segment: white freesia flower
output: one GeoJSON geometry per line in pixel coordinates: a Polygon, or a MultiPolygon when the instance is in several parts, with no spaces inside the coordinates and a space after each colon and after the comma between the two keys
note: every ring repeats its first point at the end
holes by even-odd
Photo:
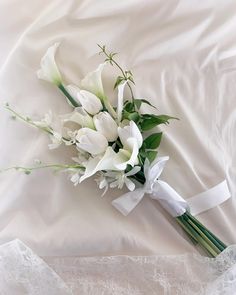
{"type": "Polygon", "coordinates": [[[50,135],[50,140],[51,138],[52,143],[48,145],[49,147],[49,149],[55,149],[59,147],[62,143],[63,142],[62,137],[62,135],[60,133],[53,131],[53,133],[54,134],[50,135]]]}
{"type": "Polygon", "coordinates": [[[118,136],[118,128],[117,124],[108,112],[101,112],[99,113],[93,117],[94,124],[97,131],[98,131],[106,137],[109,142],[112,142],[116,140],[118,136]]]}
{"type": "Polygon", "coordinates": [[[37,75],[39,79],[44,79],[42,80],[48,81],[56,85],[60,85],[62,82],[62,78],[55,61],[55,54],[57,49],[59,45],[59,43],[55,43],[53,46],[49,47],[45,54],[41,60],[41,67],[39,71],[38,69],[37,75]]]}
{"type": "Polygon", "coordinates": [[[103,107],[101,102],[99,98],[97,96],[90,92],[85,90],[82,90],[77,93],[77,97],[82,106],[89,114],[94,115],[101,111],[103,107]]]}
{"type": "Polygon", "coordinates": [[[93,155],[96,155],[104,153],[108,145],[108,142],[104,135],[101,134],[97,131],[84,127],[86,128],[81,128],[78,132],[76,139],[78,140],[77,146],[81,149],[88,152],[93,155]]]}
{"type": "Polygon", "coordinates": [[[87,128],[95,129],[95,128],[94,124],[93,119],[82,107],[76,107],[73,112],[69,114],[65,115],[62,117],[64,122],[73,122],[78,124],[82,127],[89,127],[87,128]]]}
{"type": "Polygon", "coordinates": [[[100,64],[96,70],[89,73],[81,80],[81,88],[86,90],[92,93],[98,97],[102,100],[103,100],[105,96],[103,88],[102,80],[101,75],[102,75],[102,71],[106,63],[102,63],[104,64],[100,64]]]}

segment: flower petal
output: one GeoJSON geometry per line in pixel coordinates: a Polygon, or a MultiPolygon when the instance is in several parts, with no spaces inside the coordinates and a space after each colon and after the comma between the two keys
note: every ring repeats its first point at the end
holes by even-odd
{"type": "Polygon", "coordinates": [[[96,70],[89,73],[81,80],[81,88],[91,92],[101,99],[103,99],[105,95],[104,94],[103,86],[101,77],[103,68],[107,64],[105,63],[101,64],[100,64],[96,70]]]}
{"type": "Polygon", "coordinates": [[[101,157],[102,156],[99,156],[92,158],[89,159],[86,165],[86,169],[83,176],[81,177],[80,182],[93,175],[97,172],[103,170],[116,170],[116,169],[113,163],[113,160],[116,154],[111,147],[108,147],[106,150],[105,154],[101,157]]]}
{"type": "Polygon", "coordinates": [[[55,57],[56,51],[60,43],[58,42],[48,48],[45,54],[41,60],[41,64],[40,62],[41,68],[38,70],[37,75],[39,79],[41,79],[45,80],[54,84],[58,85],[62,83],[62,80],[61,75],[58,69],[57,65],[55,61],[55,57]]]}

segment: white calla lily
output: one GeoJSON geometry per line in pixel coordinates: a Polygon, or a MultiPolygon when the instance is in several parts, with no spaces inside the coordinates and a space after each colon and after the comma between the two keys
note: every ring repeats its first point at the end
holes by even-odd
{"type": "Polygon", "coordinates": [[[77,145],[77,147],[93,155],[96,155],[104,153],[108,146],[108,142],[104,135],[100,134],[99,132],[86,127],[85,128],[81,128],[78,132],[76,138],[78,142],[76,145],[77,145]]]}
{"type": "Polygon", "coordinates": [[[122,127],[118,127],[118,134],[121,141],[125,149],[128,148],[132,148],[129,144],[128,139],[131,138],[135,138],[137,142],[139,149],[142,145],[143,141],[142,135],[138,127],[135,123],[134,121],[130,121],[129,125],[122,127]]]}
{"type": "Polygon", "coordinates": [[[93,129],[95,129],[94,122],[93,123],[93,119],[82,107],[78,107],[71,113],[63,116],[63,121],[66,122],[73,122],[78,124],[82,127],[87,127],[93,129]]]}
{"type": "Polygon", "coordinates": [[[119,151],[114,159],[114,161],[115,165],[118,170],[125,170],[128,164],[129,165],[133,166],[137,164],[138,164],[138,160],[139,148],[142,146],[143,140],[141,133],[138,128],[136,124],[132,121],[130,121],[129,125],[122,127],[118,127],[118,134],[120,139],[123,146],[123,148],[119,150],[119,151]]]}
{"type": "Polygon", "coordinates": [[[131,165],[132,167],[138,164],[138,157],[139,149],[138,142],[136,138],[128,138],[127,140],[127,144],[126,149],[120,149],[115,158],[114,157],[114,161],[115,167],[119,170],[125,170],[127,167],[127,165],[131,165]]]}
{"type": "Polygon", "coordinates": [[[86,90],[92,93],[96,96],[102,101],[109,112],[113,117],[114,118],[116,118],[116,113],[114,109],[108,100],[104,92],[104,90],[102,80],[102,72],[104,67],[107,63],[106,62],[104,63],[99,65],[97,69],[96,70],[89,73],[82,79],[80,84],[81,88],[82,89],[86,90]]]}
{"type": "Polygon", "coordinates": [[[41,67],[38,71],[37,74],[38,78],[52,83],[56,85],[58,85],[62,84],[62,78],[56,63],[55,61],[55,57],[56,51],[59,45],[59,42],[55,43],[55,44],[48,48],[45,54],[41,60],[41,64],[40,62],[41,67]]]}
{"type": "Polygon", "coordinates": [[[101,77],[103,69],[106,64],[107,63],[102,63],[104,64],[100,64],[96,70],[89,73],[81,80],[81,88],[90,92],[91,92],[102,100],[103,100],[105,96],[101,77]]]}
{"type": "Polygon", "coordinates": [[[97,131],[98,131],[106,137],[109,142],[112,142],[116,140],[118,136],[118,127],[116,122],[115,121],[108,112],[101,112],[99,113],[93,117],[94,124],[97,131]]]}
{"type": "Polygon", "coordinates": [[[86,164],[86,168],[84,172],[84,175],[80,178],[80,182],[93,175],[97,172],[103,170],[117,170],[117,169],[114,165],[114,161],[113,161],[116,154],[112,148],[113,147],[108,146],[104,154],[100,156],[97,156],[93,158],[92,157],[88,160],[86,164]]]}
{"type": "Polygon", "coordinates": [[[82,90],[77,93],[77,97],[82,106],[89,114],[94,115],[98,113],[102,110],[103,107],[101,102],[99,98],[97,96],[90,92],[85,90],[82,90]]]}

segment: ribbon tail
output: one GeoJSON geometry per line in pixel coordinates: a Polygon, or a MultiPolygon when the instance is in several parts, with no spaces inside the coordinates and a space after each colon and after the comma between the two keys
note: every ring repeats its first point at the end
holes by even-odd
{"type": "Polygon", "coordinates": [[[141,187],[140,189],[136,189],[135,191],[129,192],[116,199],[113,202],[112,200],[112,205],[125,216],[127,216],[137,205],[142,199],[144,195],[145,192],[144,191],[141,187]]]}
{"type": "Polygon", "coordinates": [[[214,207],[221,204],[230,198],[231,196],[226,180],[224,180],[224,181],[206,191],[188,199],[187,200],[191,210],[190,210],[192,215],[196,215],[201,213],[214,207]]]}

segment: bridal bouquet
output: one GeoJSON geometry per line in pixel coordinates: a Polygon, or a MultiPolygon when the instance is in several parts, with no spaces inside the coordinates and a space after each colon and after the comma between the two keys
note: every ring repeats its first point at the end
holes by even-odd
{"type": "Polygon", "coordinates": [[[80,82],[80,86],[72,85],[66,85],[55,61],[55,54],[59,44],[57,43],[48,49],[41,61],[41,68],[37,73],[39,78],[52,83],[61,90],[72,108],[72,112],[60,117],[61,125],[59,129],[54,127],[53,117],[51,111],[40,121],[36,121],[13,110],[8,103],[6,107],[14,116],[47,133],[51,141],[48,148],[55,149],[61,145],[72,146],[78,155],[72,159],[74,163],[44,165],[38,161],[36,165],[28,168],[22,167],[11,167],[29,174],[35,169],[51,167],[57,170],[67,171],[72,182],[76,185],[95,175],[95,179],[103,194],[110,188],[120,188],[127,187],[128,192],[111,203],[123,214],[127,216],[147,193],[152,198],[158,200],[163,207],[172,215],[194,242],[199,243],[213,258],[227,247],[191,214],[187,202],[170,186],[159,177],[169,157],[157,157],[157,150],[161,142],[162,132],[157,132],[155,127],[161,124],[168,124],[170,120],[176,118],[162,114],[157,115],[142,112],[143,105],[151,105],[148,100],[134,97],[132,87],[135,83],[131,71],[123,69],[114,58],[117,53],[109,53],[105,46],[99,46],[105,57],[105,62],[99,65],[96,70],[88,74],[80,82]],[[114,89],[118,93],[115,107],[104,92],[102,80],[102,70],[108,64],[116,67],[121,72],[114,84],[114,89]],[[126,86],[130,93],[130,99],[124,99],[124,90],[126,86]]]}

